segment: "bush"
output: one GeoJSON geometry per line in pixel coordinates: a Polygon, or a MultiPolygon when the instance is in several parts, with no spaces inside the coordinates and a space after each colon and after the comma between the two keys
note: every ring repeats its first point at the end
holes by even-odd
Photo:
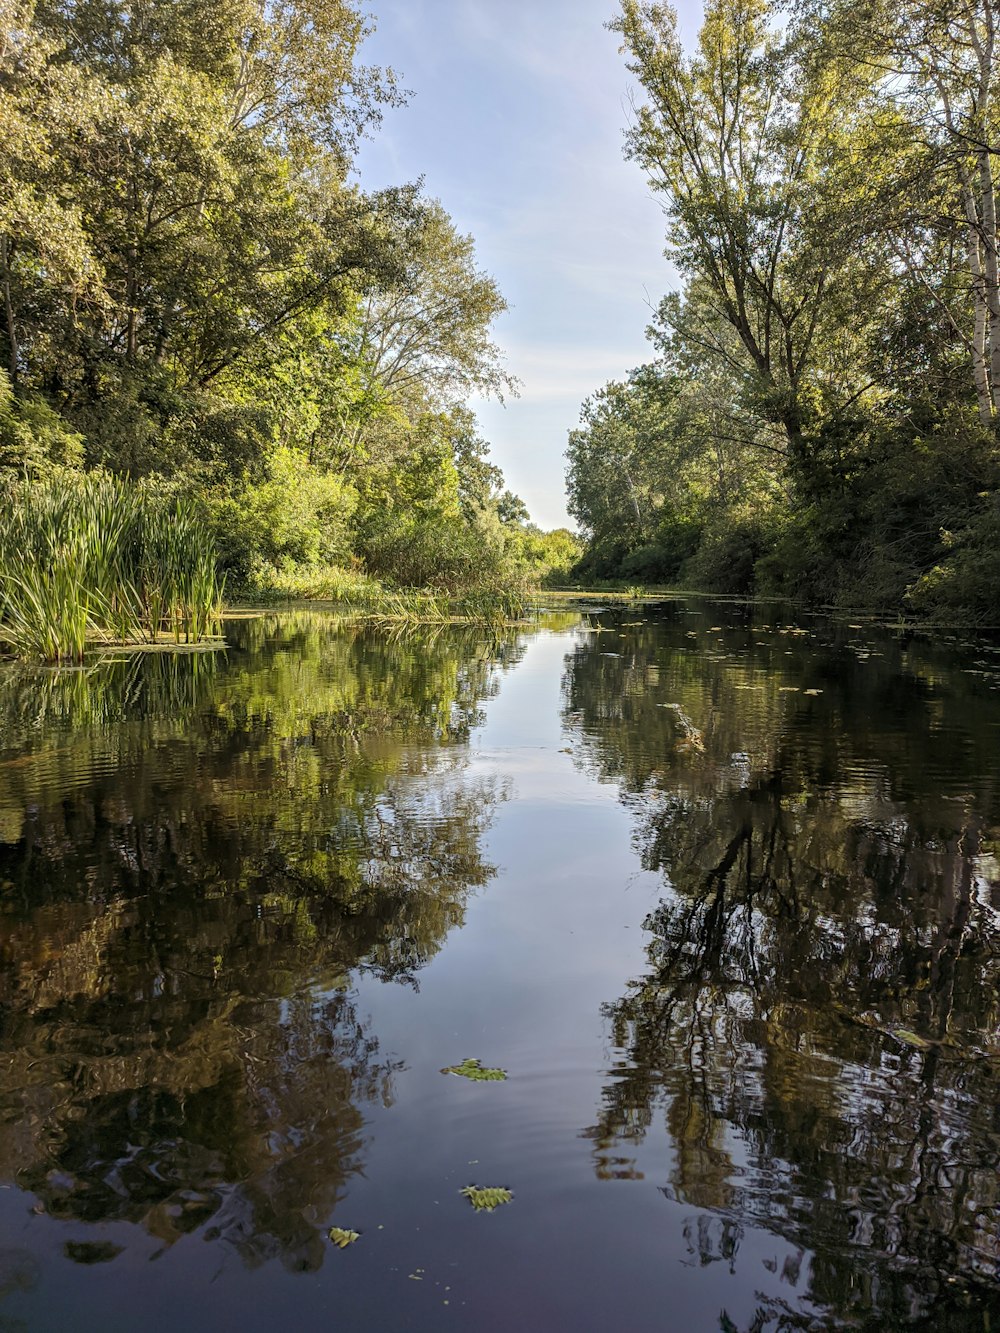
{"type": "Polygon", "coordinates": [[[507,554],[502,536],[484,530],[483,526],[470,524],[459,515],[394,523],[377,530],[365,540],[362,552],[370,572],[398,587],[431,588],[448,591],[505,586],[519,579],[507,554]]]}
{"type": "Polygon", "coordinates": [[[1000,493],[986,493],[980,497],[983,505],[965,528],[956,534],[942,532],[942,543],[947,553],[942,560],[919,578],[907,591],[906,600],[913,609],[924,614],[994,626],[1000,625],[1000,493]]]}
{"type": "Polygon", "coordinates": [[[989,496],[997,486],[995,444],[989,433],[959,417],[949,421],[932,421],[926,431],[917,431],[911,421],[877,422],[858,427],[850,454],[840,440],[836,449],[824,437],[808,464],[798,464],[800,503],[787,513],[772,550],[758,564],[758,590],[841,607],[897,612],[909,607],[939,613],[948,604],[956,614],[988,615],[989,578],[980,583],[973,564],[981,558],[987,568],[991,552],[989,496]]]}
{"type": "Polygon", "coordinates": [[[505,524],[508,553],[527,579],[536,584],[542,583],[548,586],[557,586],[569,580],[571,572],[583,553],[584,543],[565,527],[546,532],[532,525],[505,524]]]}
{"type": "Polygon", "coordinates": [[[220,560],[235,585],[246,587],[268,580],[268,575],[346,564],[351,562],[351,535],[349,522],[358,501],[355,490],[338,476],[319,471],[301,451],[281,445],[268,458],[266,477],[257,482],[247,482],[234,491],[217,492],[210,504],[220,560]]]}
{"type": "Polygon", "coordinates": [[[7,374],[0,369],[0,468],[9,468],[25,474],[39,475],[57,466],[77,467],[83,459],[83,438],[68,427],[64,420],[41,398],[14,394],[7,374]]]}
{"type": "Polygon", "coordinates": [[[767,508],[719,510],[705,526],[697,549],[682,570],[684,585],[700,590],[749,596],[756,590],[758,562],[773,548],[775,537],[775,517],[767,508]]]}

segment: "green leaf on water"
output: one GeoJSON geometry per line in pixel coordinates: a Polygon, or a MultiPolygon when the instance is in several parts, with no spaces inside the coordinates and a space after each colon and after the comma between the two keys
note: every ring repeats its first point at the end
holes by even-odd
{"type": "Polygon", "coordinates": [[[476,1211],[484,1211],[491,1212],[497,1207],[510,1202],[513,1196],[509,1189],[493,1187],[487,1188],[480,1188],[473,1186],[467,1186],[459,1192],[471,1202],[476,1211]]]}
{"type": "Polygon", "coordinates": [[[452,1074],[475,1081],[504,1081],[507,1077],[506,1071],[498,1068],[491,1068],[483,1067],[478,1059],[467,1058],[460,1065],[445,1067],[440,1071],[444,1074],[452,1074]]]}
{"type": "Polygon", "coordinates": [[[345,1248],[357,1241],[361,1235],[357,1231],[345,1229],[338,1227],[332,1227],[329,1233],[330,1240],[340,1248],[345,1248]]]}

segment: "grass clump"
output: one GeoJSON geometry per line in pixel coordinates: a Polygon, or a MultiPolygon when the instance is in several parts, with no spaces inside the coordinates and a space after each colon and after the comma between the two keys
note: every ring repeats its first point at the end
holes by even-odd
{"type": "Polygon", "coordinates": [[[351,607],[365,605],[381,596],[384,590],[378,582],[361,570],[341,565],[294,565],[280,568],[262,563],[255,571],[252,580],[243,591],[251,600],[269,602],[285,600],[314,600],[341,604],[351,607]]]}
{"type": "Polygon", "coordinates": [[[439,625],[455,624],[500,625],[523,619],[528,605],[528,589],[520,580],[494,586],[447,589],[434,586],[410,587],[388,586],[361,570],[336,566],[321,567],[261,568],[243,594],[248,600],[264,602],[309,600],[334,603],[346,612],[361,618],[388,624],[439,625]]]}
{"type": "Polygon", "coordinates": [[[152,643],[165,634],[177,642],[197,642],[210,632],[220,612],[221,594],[213,546],[207,526],[192,502],[167,496],[145,483],[132,483],[106,475],[65,472],[34,480],[11,477],[0,484],[0,643],[20,655],[40,657],[49,662],[82,661],[88,641],[152,643]]]}

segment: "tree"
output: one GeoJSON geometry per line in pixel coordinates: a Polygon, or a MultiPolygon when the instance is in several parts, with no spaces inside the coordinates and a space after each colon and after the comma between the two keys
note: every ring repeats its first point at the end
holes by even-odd
{"type": "Polygon", "coordinates": [[[580,426],[569,434],[567,486],[570,513],[594,540],[634,545],[651,538],[667,484],[667,457],[674,419],[671,412],[679,386],[668,379],[663,381],[652,368],[642,368],[624,382],[611,382],[582,404],[580,426]]]}
{"type": "Polygon", "coordinates": [[[915,167],[911,188],[895,191],[893,244],[911,279],[925,288],[947,319],[951,333],[968,357],[980,420],[990,426],[1000,411],[1000,270],[994,161],[1000,150],[1000,4],[995,0],[907,0],[860,5],[854,0],[834,0],[827,13],[799,0],[800,22],[822,27],[844,70],[878,70],[882,102],[895,105],[905,118],[911,146],[908,154],[915,167]]]}
{"type": "Polygon", "coordinates": [[[439,201],[422,199],[415,187],[399,193],[399,207],[385,218],[386,238],[398,263],[388,281],[374,280],[362,291],[356,318],[344,330],[340,342],[342,359],[359,375],[354,399],[339,423],[340,448],[356,447],[372,418],[395,408],[412,421],[423,411],[448,411],[476,392],[502,396],[517,389],[516,381],[503,367],[502,354],[491,338],[492,324],[508,308],[494,280],[476,267],[473,238],[459,233],[439,201]]]}
{"type": "Polygon", "coordinates": [[[355,66],[355,54],[366,29],[356,9],[340,0],[292,0],[274,5],[227,0],[206,17],[201,7],[154,0],[136,6],[108,3],[44,3],[12,13],[2,52],[3,119],[14,127],[4,151],[19,189],[0,215],[0,269],[5,311],[3,347],[12,380],[43,392],[87,434],[91,458],[135,471],[166,466],[179,442],[211,440],[228,413],[230,430],[221,432],[222,453],[260,450],[260,429],[233,398],[249,372],[264,377],[292,323],[325,302],[347,310],[359,271],[375,268],[386,256],[373,235],[370,204],[343,182],[355,137],[395,95],[393,80],[355,66]],[[215,427],[184,429],[191,417],[215,427]],[[61,253],[47,238],[62,234],[61,253]]]}
{"type": "Polygon", "coordinates": [[[843,79],[832,61],[805,50],[792,37],[777,34],[768,0],[714,0],[707,6],[695,56],[686,57],[677,35],[675,13],[666,5],[625,0],[612,28],[621,34],[631,69],[648,95],[627,135],[628,153],[646,169],[652,188],[664,197],[671,257],[687,280],[699,283],[701,296],[736,333],[734,374],[741,380],[745,404],[783,428],[792,446],[798,448],[819,404],[836,411],[857,400],[868,388],[858,374],[858,352],[869,326],[878,269],[867,271],[863,249],[865,219],[843,199],[855,176],[849,133],[868,88],[860,72],[843,79]]]}

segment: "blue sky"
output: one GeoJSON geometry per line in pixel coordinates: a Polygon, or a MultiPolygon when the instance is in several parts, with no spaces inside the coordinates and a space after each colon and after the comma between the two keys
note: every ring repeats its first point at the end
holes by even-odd
{"type": "MultiPolygon", "coordinates": [[[[425,177],[427,193],[440,199],[460,229],[475,236],[479,265],[496,278],[511,308],[495,328],[509,368],[523,383],[520,399],[473,404],[509,485],[527,502],[533,520],[548,528],[566,523],[563,454],[584,397],[651,356],[644,334],[652,303],[676,282],[663,254],[663,219],[638,167],[621,157],[631,79],[605,22],[614,13],[614,0],[375,0],[369,5],[378,28],[362,52],[365,63],[391,65],[412,95],[407,107],[387,113],[382,129],[362,149],[357,163],[360,180],[370,189],[425,177]]],[[[680,25],[686,40],[694,34],[701,8],[697,0],[682,0],[680,25]]]]}

